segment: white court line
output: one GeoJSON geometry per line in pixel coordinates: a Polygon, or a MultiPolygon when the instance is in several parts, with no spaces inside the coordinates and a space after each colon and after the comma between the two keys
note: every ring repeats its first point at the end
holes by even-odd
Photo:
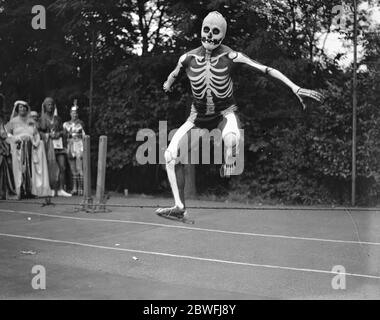
{"type": "Polygon", "coordinates": [[[247,236],[253,237],[272,238],[292,240],[309,241],[319,242],[336,243],[346,244],[365,245],[380,246],[380,243],[376,242],[364,242],[349,240],[324,239],[320,238],[300,237],[294,236],[290,236],[271,234],[265,234],[242,232],[227,231],[215,229],[198,228],[182,226],[161,224],[157,223],[141,222],[136,221],[120,220],[103,219],[85,218],[65,216],[39,213],[24,211],[20,211],[8,210],[0,209],[0,212],[5,213],[17,214],[21,214],[35,216],[40,216],[54,218],[73,220],[98,222],[119,223],[139,225],[148,226],[153,226],[167,228],[189,230],[194,231],[216,233],[232,235],[247,236]]]}
{"type": "Polygon", "coordinates": [[[302,268],[286,267],[280,266],[259,264],[239,262],[232,261],[198,257],[165,253],[130,249],[109,247],[75,242],[59,240],[40,238],[34,237],[0,233],[0,237],[4,237],[22,239],[44,242],[48,242],[52,243],[61,244],[84,247],[90,248],[101,249],[125,252],[141,254],[158,256],[175,258],[191,260],[224,264],[252,267],[283,270],[304,272],[334,275],[341,275],[364,278],[380,280],[380,276],[369,275],[349,273],[340,273],[331,271],[323,270],[302,268]]]}

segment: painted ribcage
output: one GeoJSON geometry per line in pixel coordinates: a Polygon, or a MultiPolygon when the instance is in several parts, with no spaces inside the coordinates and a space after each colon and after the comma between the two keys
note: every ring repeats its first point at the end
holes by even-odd
{"type": "Polygon", "coordinates": [[[233,83],[228,71],[228,67],[220,68],[222,67],[217,68],[218,63],[221,57],[212,58],[211,61],[201,61],[205,58],[199,57],[194,57],[197,65],[196,67],[189,67],[192,74],[189,78],[191,82],[192,91],[195,98],[200,99],[204,99],[208,90],[210,90],[216,98],[220,99],[224,99],[232,96],[233,92],[233,83]]]}

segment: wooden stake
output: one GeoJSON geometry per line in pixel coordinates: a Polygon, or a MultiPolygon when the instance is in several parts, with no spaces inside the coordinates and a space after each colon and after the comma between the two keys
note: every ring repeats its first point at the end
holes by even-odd
{"type": "Polygon", "coordinates": [[[106,170],[107,148],[107,136],[101,136],[99,140],[99,144],[98,165],[97,180],[96,195],[98,210],[104,212],[105,210],[105,201],[106,203],[105,194],[105,186],[106,170]]]}
{"type": "Polygon", "coordinates": [[[84,147],[83,160],[84,182],[84,192],[83,207],[82,209],[86,211],[88,210],[92,210],[92,202],[91,181],[91,159],[90,140],[90,136],[85,135],[84,140],[84,147]]]}

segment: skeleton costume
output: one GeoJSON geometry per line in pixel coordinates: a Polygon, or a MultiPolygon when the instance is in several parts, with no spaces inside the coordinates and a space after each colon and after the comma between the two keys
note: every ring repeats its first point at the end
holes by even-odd
{"type": "Polygon", "coordinates": [[[323,96],[312,90],[303,89],[295,84],[280,72],[257,62],[251,59],[242,53],[237,52],[222,44],[227,30],[227,23],[224,17],[219,13],[214,11],[208,14],[202,24],[202,46],[181,56],[175,69],[169,76],[163,87],[164,91],[168,92],[175,81],[181,74],[185,72],[190,81],[193,98],[191,113],[187,120],[177,131],[170,143],[165,155],[167,173],[175,201],[175,206],[171,208],[165,208],[156,210],[159,215],[174,216],[181,218],[187,215],[184,200],[184,174],[183,165],[179,164],[178,153],[181,140],[185,139],[192,128],[205,128],[209,130],[219,128],[222,132],[222,136],[225,147],[224,164],[221,169],[222,176],[228,176],[232,175],[236,166],[235,159],[240,138],[239,122],[236,115],[237,108],[233,93],[233,81],[231,77],[231,71],[236,65],[246,64],[255,70],[266,74],[281,81],[295,93],[304,107],[302,97],[308,97],[321,101],[323,96]]]}
{"type": "MultiPolygon", "coordinates": [[[[84,123],[80,119],[76,118],[71,120],[64,123],[63,126],[67,140],[67,144],[68,158],[72,175],[72,183],[73,189],[71,193],[75,195],[83,196],[83,139],[85,135],[84,127],[84,123]]],[[[77,113],[79,108],[77,105],[77,101],[75,99],[74,105],[71,109],[71,113],[77,113]]]]}

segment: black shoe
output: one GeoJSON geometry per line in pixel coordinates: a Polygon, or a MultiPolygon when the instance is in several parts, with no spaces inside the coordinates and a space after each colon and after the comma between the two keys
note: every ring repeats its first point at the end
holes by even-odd
{"type": "Polygon", "coordinates": [[[182,209],[176,206],[175,207],[167,208],[160,208],[156,210],[156,214],[160,216],[167,217],[172,217],[178,219],[182,219],[185,217],[186,213],[186,209],[184,208],[182,209]]]}

